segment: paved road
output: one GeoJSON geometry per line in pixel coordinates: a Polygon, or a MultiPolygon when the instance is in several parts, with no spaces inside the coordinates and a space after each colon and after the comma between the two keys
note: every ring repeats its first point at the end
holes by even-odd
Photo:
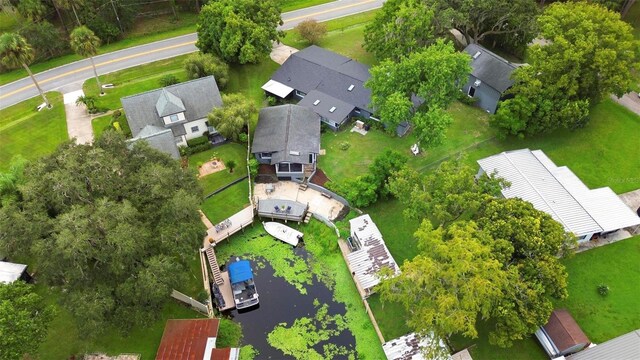
{"type": "MultiPolygon", "coordinates": [[[[99,74],[104,74],[131,67],[196,51],[195,42],[198,36],[194,33],[100,55],[94,58],[99,74]]],[[[280,28],[284,30],[293,28],[300,22],[308,18],[313,18],[319,21],[324,21],[368,11],[382,6],[384,0],[341,0],[281,14],[284,24],[280,28]]],[[[67,89],[75,89],[87,79],[93,77],[91,66],[88,60],[82,60],[36,74],[36,77],[44,91],[59,90],[63,92],[67,89]]],[[[27,77],[0,87],[0,109],[39,95],[30,78],[27,77]]]]}

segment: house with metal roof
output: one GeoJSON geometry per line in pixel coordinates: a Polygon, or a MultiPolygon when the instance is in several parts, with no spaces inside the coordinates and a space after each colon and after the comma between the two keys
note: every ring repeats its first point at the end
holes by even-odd
{"type": "Polygon", "coordinates": [[[369,67],[352,59],[314,45],[292,54],[262,87],[265,92],[282,99],[300,99],[299,105],[309,108],[318,114],[323,122],[336,131],[349,117],[358,116],[370,118],[373,112],[369,105],[371,101],[371,91],[364,87],[364,83],[370,78],[369,67]]]}
{"type": "Polygon", "coordinates": [[[567,360],[599,360],[606,359],[629,360],[633,360],[640,359],[640,329],[638,329],[615,338],[598,345],[593,344],[588,348],[579,352],[566,357],[567,360]]]}
{"type": "Polygon", "coordinates": [[[277,177],[283,179],[302,179],[311,175],[316,169],[317,157],[320,151],[320,117],[314,112],[308,108],[296,105],[289,104],[260,109],[257,126],[253,137],[252,152],[260,164],[274,165],[277,177]]]}
{"type": "Polygon", "coordinates": [[[219,319],[171,319],[167,321],[163,334],[155,359],[160,360],[190,359],[197,360],[239,360],[240,348],[216,348],[216,340],[218,335],[219,323],[219,319]]]}
{"type": "Polygon", "coordinates": [[[10,284],[18,280],[22,280],[28,282],[31,280],[31,277],[27,271],[27,265],[8,262],[0,261],[0,283],[10,284]]]}
{"type": "Polygon", "coordinates": [[[373,292],[375,286],[379,284],[382,279],[379,273],[383,268],[389,268],[394,277],[400,273],[399,267],[387,247],[379,230],[368,214],[364,214],[349,221],[350,225],[350,237],[346,240],[350,251],[346,256],[347,264],[357,285],[357,287],[363,298],[370,296],[373,292]]]}
{"type": "Polygon", "coordinates": [[[145,141],[158,150],[168,153],[175,158],[180,157],[176,146],[187,146],[187,140],[206,135],[214,142],[224,140],[213,127],[208,125],[207,116],[214,108],[222,107],[222,99],[216,82],[213,76],[209,76],[130,96],[121,98],[121,102],[133,137],[130,141],[145,141]],[[170,130],[171,135],[165,130],[170,130]]]}
{"type": "Polygon", "coordinates": [[[529,202],[537,209],[545,212],[564,226],[565,230],[574,234],[578,238],[578,242],[584,242],[589,240],[595,235],[604,236],[622,229],[640,226],[640,217],[629,208],[622,201],[609,187],[594,189],[590,189],[566,166],[559,167],[541,150],[520,149],[501,153],[477,161],[480,166],[478,176],[495,173],[509,182],[510,186],[501,190],[504,198],[519,198],[529,202]]]}
{"type": "Polygon", "coordinates": [[[544,349],[552,359],[558,357],[575,353],[585,348],[590,345],[590,341],[567,310],[563,309],[557,309],[552,312],[548,322],[537,330],[535,334],[544,349]]]}
{"type": "Polygon", "coordinates": [[[463,86],[462,91],[470,97],[476,99],[476,104],[489,113],[493,114],[496,112],[499,102],[503,97],[505,93],[514,83],[510,76],[518,66],[477,44],[471,44],[466,47],[464,51],[470,55],[472,59],[471,64],[472,71],[466,84],[463,86]]]}
{"type": "MultiPolygon", "coordinates": [[[[416,333],[411,333],[389,341],[388,341],[383,344],[383,350],[386,356],[387,360],[426,360],[427,358],[423,355],[426,348],[434,341],[432,337],[420,339],[416,333]]],[[[451,359],[450,355],[443,355],[439,356],[434,356],[428,358],[431,360],[440,360],[451,359]]],[[[438,345],[442,351],[443,354],[448,353],[447,347],[441,339],[438,345]]]]}

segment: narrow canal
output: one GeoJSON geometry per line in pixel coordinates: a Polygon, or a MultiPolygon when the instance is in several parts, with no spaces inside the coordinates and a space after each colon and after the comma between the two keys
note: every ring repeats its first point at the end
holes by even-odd
{"type": "MultiPolygon", "coordinates": [[[[261,258],[259,260],[265,266],[256,267],[256,261],[252,261],[255,282],[260,298],[259,306],[247,311],[232,310],[224,314],[242,325],[243,337],[243,344],[250,344],[260,352],[256,359],[294,359],[294,357],[285,355],[282,351],[271,346],[268,341],[268,334],[281,323],[286,323],[287,327],[291,327],[298,318],[314,318],[318,310],[318,304],[327,305],[328,315],[344,315],[346,311],[345,306],[334,301],[332,291],[314,277],[312,285],[306,285],[307,295],[301,294],[294,286],[288,283],[282,278],[274,276],[274,269],[268,261],[261,258]]],[[[351,353],[355,353],[355,337],[346,329],[326,340],[317,342],[312,348],[320,354],[324,354],[323,347],[328,345],[341,347],[351,353]]],[[[295,249],[296,255],[307,258],[305,249],[295,249]]],[[[330,358],[339,359],[347,359],[349,356],[332,354],[330,358]]],[[[292,343],[301,339],[291,339],[292,343]]]]}

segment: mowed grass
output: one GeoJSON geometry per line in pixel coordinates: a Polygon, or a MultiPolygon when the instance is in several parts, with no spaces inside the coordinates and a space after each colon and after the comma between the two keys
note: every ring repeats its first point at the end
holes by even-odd
{"type": "Polygon", "coordinates": [[[261,88],[270,78],[273,73],[281,66],[269,58],[265,58],[263,61],[257,64],[235,65],[230,66],[229,81],[224,93],[241,93],[246,97],[253,100],[258,109],[266,105],[265,100],[266,98],[264,92],[261,88]]]}
{"type": "MultiPolygon", "coordinates": [[[[37,285],[37,292],[56,308],[56,314],[50,326],[47,336],[38,349],[38,358],[42,360],[52,360],[67,359],[72,356],[98,352],[110,355],[116,355],[124,353],[134,353],[141,354],[143,359],[153,359],[155,355],[161,339],[165,324],[168,319],[179,319],[200,318],[205,317],[197,312],[169,298],[159,313],[158,319],[145,324],[141,324],[132,329],[129,333],[125,334],[115,327],[110,327],[99,337],[92,339],[87,339],[82,336],[71,313],[58,304],[64,295],[43,285],[37,285]]],[[[194,248],[193,254],[189,259],[189,269],[186,275],[187,279],[178,290],[200,301],[199,295],[203,290],[202,279],[200,269],[199,256],[194,248]]]]}
{"type": "Polygon", "coordinates": [[[7,169],[13,156],[21,155],[28,160],[33,160],[50,153],[60,144],[68,139],[65,113],[62,94],[57,92],[48,92],[46,96],[54,108],[36,111],[36,107],[44,101],[38,96],[1,110],[0,123],[0,171],[7,169]]]}
{"type": "Polygon", "coordinates": [[[249,190],[247,181],[242,181],[205,200],[201,205],[201,209],[207,217],[213,224],[217,224],[223,220],[228,218],[243,209],[250,204],[249,199],[249,190]]]}
{"type": "Polygon", "coordinates": [[[208,194],[234,181],[247,175],[247,163],[246,158],[247,150],[246,145],[235,143],[228,143],[214,148],[210,150],[189,156],[189,168],[197,172],[199,163],[204,163],[210,161],[214,156],[224,163],[230,160],[235,161],[236,165],[232,174],[228,168],[206,176],[199,178],[199,182],[204,191],[204,194],[208,194]]]}
{"type": "Polygon", "coordinates": [[[102,115],[104,116],[97,117],[93,119],[92,120],[92,126],[93,130],[94,138],[95,139],[99,138],[102,134],[110,125],[112,119],[112,115],[102,115]]]}
{"type": "Polygon", "coordinates": [[[114,84],[115,87],[111,89],[105,89],[106,95],[99,97],[99,92],[94,78],[88,79],[83,85],[83,90],[86,95],[96,97],[96,106],[100,108],[105,108],[109,110],[113,110],[121,108],[120,98],[160,88],[161,89],[160,78],[166,75],[174,75],[181,81],[186,81],[186,74],[183,67],[183,63],[188,55],[183,55],[176,57],[158,61],[100,76],[100,79],[103,84],[109,83],[114,84]]]}
{"type": "Polygon", "coordinates": [[[328,131],[321,136],[321,148],[326,149],[326,155],[320,157],[319,165],[332,181],[340,181],[358,176],[368,171],[369,166],[377,156],[390,148],[409,156],[409,166],[422,171],[452,154],[481,142],[486,141],[494,136],[494,131],[488,127],[488,115],[479,109],[455,101],[450,107],[448,111],[454,117],[454,122],[447,132],[447,138],[442,145],[424,151],[416,157],[411,154],[410,147],[417,142],[415,135],[411,133],[401,138],[390,135],[381,130],[372,129],[365,136],[348,130],[353,125],[345,125],[344,129],[336,133],[328,131]],[[340,149],[340,144],[347,141],[351,145],[346,151],[340,149]]]}
{"type": "MultiPolygon", "coordinates": [[[[357,60],[368,65],[372,65],[376,63],[375,57],[364,50],[363,45],[364,28],[374,17],[377,10],[374,10],[363,13],[328,21],[326,23],[328,32],[324,38],[319,41],[318,46],[334,51],[343,55],[357,60]]],[[[302,49],[310,45],[307,41],[301,38],[296,30],[287,30],[285,38],[281,41],[285,44],[294,47],[298,49],[302,49]]]]}

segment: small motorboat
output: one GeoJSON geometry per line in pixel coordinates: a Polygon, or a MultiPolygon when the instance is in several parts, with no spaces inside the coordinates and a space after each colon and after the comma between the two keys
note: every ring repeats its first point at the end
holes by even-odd
{"type": "Polygon", "coordinates": [[[297,246],[299,241],[303,239],[303,233],[296,230],[283,224],[276,222],[263,222],[263,225],[266,231],[275,238],[293,246],[297,246]]]}

